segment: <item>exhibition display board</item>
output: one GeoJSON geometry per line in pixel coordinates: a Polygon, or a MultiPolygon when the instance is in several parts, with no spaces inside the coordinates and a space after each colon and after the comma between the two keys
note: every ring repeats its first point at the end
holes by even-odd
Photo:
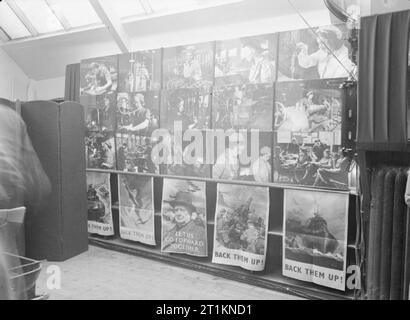
{"type": "MultiPolygon", "coordinates": [[[[340,25],[270,34],[151,50],[85,60],[81,62],[81,78],[80,99],[85,108],[87,174],[111,176],[111,198],[114,235],[89,235],[93,243],[256,284],[285,291],[291,288],[298,295],[319,298],[355,298],[361,293],[357,286],[345,287],[347,265],[359,265],[356,190],[357,172],[350,158],[343,148],[342,120],[347,109],[345,81],[356,71],[351,59],[346,27],[340,25]],[[291,260],[298,256],[310,261],[311,270],[302,272],[322,274],[314,266],[328,263],[327,281],[306,280],[282,268],[288,263],[286,252],[293,252],[291,260]],[[327,206],[319,201],[304,213],[288,212],[290,192],[294,203],[307,192],[328,197],[327,206]],[[329,215],[329,205],[335,198],[341,207],[336,216],[329,215]]],[[[89,208],[100,205],[101,217],[107,217],[103,199],[94,199],[98,192],[89,184],[89,208]]]]}

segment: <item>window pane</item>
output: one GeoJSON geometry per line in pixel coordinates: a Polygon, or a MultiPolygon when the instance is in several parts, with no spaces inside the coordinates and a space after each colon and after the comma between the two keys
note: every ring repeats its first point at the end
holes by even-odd
{"type": "Polygon", "coordinates": [[[0,5],[0,25],[7,34],[13,39],[21,38],[30,36],[29,32],[6,3],[2,2],[0,5]]]}
{"type": "Polygon", "coordinates": [[[39,33],[46,33],[58,31],[63,29],[60,23],[54,14],[44,0],[35,0],[37,1],[29,0],[15,0],[15,1],[39,33]]]}
{"type": "Polygon", "coordinates": [[[127,17],[145,14],[145,11],[141,4],[139,0],[121,0],[119,1],[113,1],[111,4],[114,10],[118,16],[122,18],[127,17]]]}
{"type": "Polygon", "coordinates": [[[99,23],[101,23],[101,21],[88,1],[80,0],[48,0],[48,2],[55,10],[59,10],[63,16],[67,19],[71,27],[79,27],[99,23]]]}

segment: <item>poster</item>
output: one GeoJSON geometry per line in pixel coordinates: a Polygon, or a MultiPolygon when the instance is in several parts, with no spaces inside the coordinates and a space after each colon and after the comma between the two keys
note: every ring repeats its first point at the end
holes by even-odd
{"type": "Polygon", "coordinates": [[[154,222],[155,216],[154,212],[153,187],[153,178],[133,175],[128,175],[118,174],[119,205],[120,225],[120,235],[122,239],[135,241],[150,245],[155,245],[155,226],[154,222]]]}
{"type": "Polygon", "coordinates": [[[217,203],[216,207],[213,258],[212,261],[214,263],[238,266],[251,271],[263,271],[265,266],[266,254],[267,248],[269,208],[269,188],[222,184],[218,184],[217,193],[217,203]]]}
{"type": "Polygon", "coordinates": [[[111,199],[110,174],[108,173],[86,172],[87,182],[88,218],[88,233],[97,234],[103,236],[109,236],[114,235],[114,231],[112,214],[111,199]]]}
{"type": "Polygon", "coordinates": [[[171,253],[179,253],[201,257],[206,257],[208,253],[207,236],[206,201],[206,197],[205,182],[201,182],[185,180],[164,179],[162,203],[162,252],[171,253]]]}
{"type": "Polygon", "coordinates": [[[213,95],[212,113],[213,119],[213,129],[258,129],[261,131],[271,132],[273,129],[273,89],[272,85],[252,85],[243,85],[215,88],[213,95]]]}
{"type": "Polygon", "coordinates": [[[348,217],[349,195],[345,194],[311,191],[285,190],[284,216],[283,265],[283,275],[289,277],[344,291],[346,282],[347,240],[347,225],[348,217]]]}
{"type": "Polygon", "coordinates": [[[109,94],[94,96],[88,95],[80,97],[80,103],[84,106],[86,127],[87,131],[114,131],[116,124],[116,96],[113,92],[109,94]]]}
{"type": "Polygon", "coordinates": [[[276,67],[277,45],[277,34],[268,34],[255,36],[221,41],[217,41],[216,45],[215,60],[215,86],[223,86],[249,84],[272,83],[276,80],[276,67]]]}
{"type": "Polygon", "coordinates": [[[89,59],[81,61],[80,70],[80,95],[101,95],[116,92],[118,85],[118,58],[117,54],[112,56],[102,57],[89,59]]]}
{"type": "Polygon", "coordinates": [[[114,132],[99,131],[95,132],[90,131],[86,133],[85,141],[86,151],[86,160],[88,169],[115,169],[116,165],[115,143],[114,132]]]}
{"type": "Polygon", "coordinates": [[[150,135],[154,130],[159,128],[159,91],[151,91],[149,92],[142,92],[130,93],[120,92],[117,96],[117,128],[118,132],[124,133],[144,135],[150,135]]]}
{"type": "Polygon", "coordinates": [[[251,181],[263,183],[268,183],[272,182],[272,155],[273,137],[272,133],[261,132],[257,131],[246,132],[240,131],[229,136],[226,142],[225,148],[222,153],[215,150],[215,161],[212,167],[212,178],[219,180],[232,180],[251,181]]]}
{"type": "Polygon", "coordinates": [[[165,90],[162,92],[160,113],[161,121],[161,128],[167,129],[171,132],[176,131],[178,127],[183,132],[189,129],[196,129],[200,130],[210,128],[211,108],[211,92],[209,88],[202,88],[200,89],[189,89],[165,90]]]}
{"type": "Polygon", "coordinates": [[[318,28],[297,30],[279,33],[278,81],[284,81],[296,79],[299,80],[322,79],[337,78],[346,78],[355,73],[355,66],[351,59],[351,48],[348,40],[347,29],[345,25],[333,25],[318,28]]]}
{"type": "Polygon", "coordinates": [[[209,42],[205,43],[196,44],[167,48],[164,49],[163,58],[163,85],[164,89],[192,88],[209,87],[213,85],[214,63],[214,42],[209,42]]]}
{"type": "Polygon", "coordinates": [[[119,81],[118,88],[120,92],[137,92],[156,91],[161,89],[161,49],[153,50],[141,51],[119,55],[119,81]]]}
{"type": "Polygon", "coordinates": [[[117,132],[116,135],[117,157],[117,170],[129,172],[149,173],[158,174],[159,172],[159,167],[155,160],[152,157],[152,151],[155,145],[158,141],[150,136],[130,134],[117,132]]]}

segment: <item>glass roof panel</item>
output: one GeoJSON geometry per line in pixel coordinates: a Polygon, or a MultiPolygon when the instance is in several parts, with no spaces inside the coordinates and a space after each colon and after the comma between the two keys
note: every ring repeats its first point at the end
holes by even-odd
{"type": "Polygon", "coordinates": [[[48,0],[48,2],[55,10],[59,10],[62,15],[66,18],[71,27],[79,27],[99,23],[101,23],[101,21],[97,15],[89,2],[84,0],[48,0]]]}
{"type": "Polygon", "coordinates": [[[116,13],[120,18],[123,18],[133,16],[142,15],[146,14],[146,13],[139,0],[120,0],[118,1],[112,1],[111,5],[116,13]]]}
{"type": "Polygon", "coordinates": [[[13,39],[15,39],[32,36],[23,24],[5,2],[0,2],[0,27],[13,39]]]}
{"type": "Polygon", "coordinates": [[[21,9],[36,29],[40,34],[53,32],[63,30],[62,26],[50,8],[44,0],[15,0],[16,3],[21,9]]]}

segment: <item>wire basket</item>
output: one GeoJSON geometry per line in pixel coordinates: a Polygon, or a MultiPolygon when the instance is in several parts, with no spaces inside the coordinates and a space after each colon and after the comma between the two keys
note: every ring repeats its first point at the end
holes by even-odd
{"type": "Polygon", "coordinates": [[[15,298],[20,299],[35,299],[35,285],[41,271],[42,267],[40,262],[14,254],[4,252],[3,255],[7,261],[10,283],[12,293],[15,298]]]}

